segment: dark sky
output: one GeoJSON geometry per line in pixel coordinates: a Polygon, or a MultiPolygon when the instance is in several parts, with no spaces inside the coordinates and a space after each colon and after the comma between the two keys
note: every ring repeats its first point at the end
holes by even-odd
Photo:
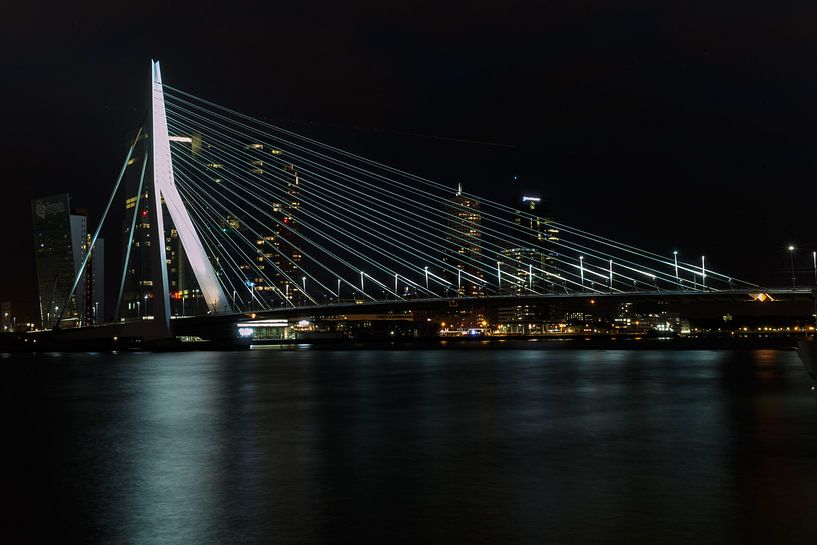
{"type": "Polygon", "coordinates": [[[69,191],[75,205],[99,215],[124,157],[127,135],[138,125],[145,109],[151,56],[161,59],[165,82],[211,100],[412,171],[498,200],[509,201],[512,176],[547,196],[552,216],[560,221],[659,252],[706,257],[713,268],[743,279],[781,286],[789,281],[786,246],[791,240],[801,248],[802,279],[811,278],[810,251],[817,246],[814,226],[817,166],[817,3],[803,0],[766,2],[590,1],[468,3],[443,7],[437,2],[308,3],[303,1],[221,5],[137,2],[83,8],[68,2],[44,6],[22,1],[5,7],[0,24],[0,99],[3,120],[0,205],[5,227],[0,235],[0,300],[13,300],[20,315],[33,306],[35,288],[29,201],[33,197],[69,191]],[[412,136],[408,133],[508,144],[502,147],[412,136]]]}

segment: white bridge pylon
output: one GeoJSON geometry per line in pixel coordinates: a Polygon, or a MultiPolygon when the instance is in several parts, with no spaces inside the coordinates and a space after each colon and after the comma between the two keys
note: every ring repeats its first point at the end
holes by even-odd
{"type": "Polygon", "coordinates": [[[165,327],[170,328],[170,311],[164,226],[161,205],[163,199],[174,225],[207,305],[212,312],[229,312],[231,308],[188,212],[175,185],[160,66],[159,61],[151,61],[152,89],[150,127],[148,131],[151,147],[153,181],[151,198],[154,204],[150,208],[158,243],[158,252],[153,253],[158,265],[153,267],[154,275],[154,297],[160,299],[155,306],[156,313],[155,320],[163,319],[165,327]]]}

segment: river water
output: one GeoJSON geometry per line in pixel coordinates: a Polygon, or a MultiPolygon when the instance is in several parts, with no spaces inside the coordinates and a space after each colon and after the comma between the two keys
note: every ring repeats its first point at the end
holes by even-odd
{"type": "Polygon", "coordinates": [[[253,350],[248,352],[19,355],[0,357],[3,439],[3,543],[342,543],[493,544],[516,543],[817,543],[817,396],[794,351],[637,351],[452,348],[433,350],[253,350]]]}

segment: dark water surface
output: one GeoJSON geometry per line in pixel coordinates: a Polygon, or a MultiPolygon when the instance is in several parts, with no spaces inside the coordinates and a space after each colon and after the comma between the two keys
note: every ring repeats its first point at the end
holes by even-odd
{"type": "Polygon", "coordinates": [[[794,351],[772,351],[430,350],[284,351],[275,349],[233,353],[79,354],[0,357],[4,510],[0,541],[66,543],[384,543],[499,544],[508,543],[817,543],[817,397],[794,351]]]}

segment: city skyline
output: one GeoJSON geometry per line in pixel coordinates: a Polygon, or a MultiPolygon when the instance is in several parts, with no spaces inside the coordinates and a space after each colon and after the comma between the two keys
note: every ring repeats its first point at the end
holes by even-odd
{"type": "MultiPolygon", "coordinates": [[[[14,224],[27,225],[22,204],[37,196],[69,191],[87,206],[92,219],[99,214],[123,149],[145,111],[144,64],[152,53],[162,58],[179,88],[202,89],[206,96],[245,112],[259,114],[343,147],[451,185],[463,181],[473,192],[495,200],[510,199],[509,186],[515,182],[531,186],[549,200],[561,220],[668,255],[675,249],[690,257],[707,254],[721,270],[757,271],[751,280],[770,285],[785,285],[790,277],[787,246],[794,242],[799,276],[809,275],[809,253],[816,245],[809,231],[810,180],[817,176],[809,128],[817,123],[809,103],[808,46],[809,34],[803,30],[786,36],[762,34],[751,17],[738,22],[691,5],[621,15],[619,32],[607,19],[576,26],[584,15],[571,8],[558,12],[546,5],[506,13],[477,5],[461,26],[463,42],[450,41],[443,30],[458,16],[444,7],[435,22],[368,14],[362,20],[361,41],[338,40],[348,57],[368,59],[366,71],[340,63],[316,72],[300,61],[319,59],[319,43],[302,42],[293,59],[279,59],[290,76],[281,84],[271,70],[250,70],[260,59],[244,47],[252,33],[231,33],[205,65],[185,46],[146,52],[125,34],[110,55],[90,55],[89,45],[61,26],[61,7],[37,19],[50,33],[9,34],[9,51],[20,51],[29,68],[10,73],[4,102],[18,104],[3,142],[10,155],[2,164],[4,178],[10,181],[3,200],[5,216],[14,224]],[[665,33],[647,36],[663,67],[656,67],[654,57],[640,57],[618,33],[643,31],[660,27],[665,33]],[[524,24],[525,15],[540,21],[546,14],[553,25],[570,23],[578,35],[540,34],[524,24]],[[76,133],[84,143],[80,162],[73,147],[52,147],[45,156],[37,144],[44,134],[63,142],[76,133]],[[807,192],[803,199],[765,194],[771,186],[807,192]],[[681,28],[695,28],[705,19],[700,44],[688,43],[681,28]],[[409,23],[427,42],[411,40],[402,48],[409,23]],[[623,77],[610,89],[610,75],[625,68],[623,77]],[[378,42],[385,53],[376,55],[365,40],[378,42]],[[733,44],[739,44],[748,54],[731,57],[733,44]],[[51,58],[44,52],[59,40],[62,45],[51,58]],[[81,62],[54,65],[68,54],[81,62]],[[732,72],[715,71],[727,58],[732,72]],[[564,52],[564,58],[547,53],[551,50],[564,52]],[[90,81],[97,94],[86,92],[90,81]]],[[[30,229],[0,238],[0,248],[20,265],[0,272],[0,286],[25,286],[22,290],[5,287],[0,300],[13,300],[17,308],[33,307],[34,267],[30,229]]],[[[285,35],[266,38],[277,44],[305,26],[310,11],[305,7],[284,14],[293,24],[285,35]]],[[[806,7],[796,2],[762,22],[779,30],[806,7]]],[[[120,15],[102,11],[82,22],[90,28],[115,27],[120,15]]],[[[348,20],[352,13],[339,13],[319,25],[330,36],[337,35],[332,23],[348,20]]],[[[170,28],[159,25],[157,44],[170,38],[170,28]]],[[[17,7],[11,17],[31,18],[28,8],[17,7]]],[[[194,32],[194,20],[178,29],[184,36],[194,32]]]]}

